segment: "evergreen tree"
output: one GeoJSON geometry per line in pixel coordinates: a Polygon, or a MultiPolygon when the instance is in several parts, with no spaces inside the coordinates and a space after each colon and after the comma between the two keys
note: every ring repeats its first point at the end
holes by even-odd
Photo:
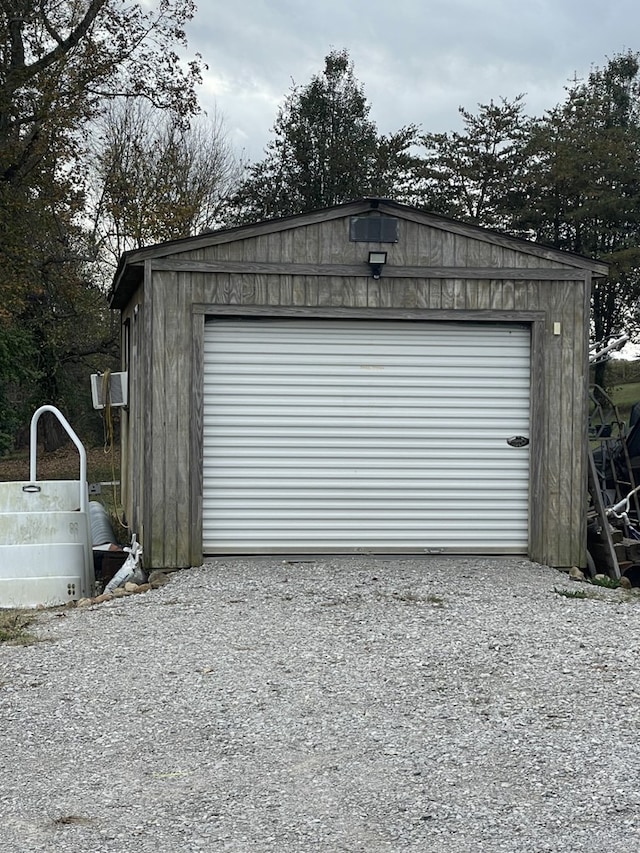
{"type": "Polygon", "coordinates": [[[501,98],[499,103],[480,104],[475,114],[462,107],[458,110],[463,117],[463,130],[459,132],[425,134],[421,140],[425,149],[418,170],[421,179],[417,196],[421,205],[440,213],[489,228],[507,228],[510,224],[511,212],[521,195],[526,168],[525,144],[529,133],[530,121],[524,114],[524,104],[522,95],[511,101],[501,98]]]}
{"type": "Polygon", "coordinates": [[[273,130],[274,137],[267,147],[265,159],[249,166],[245,177],[234,199],[230,216],[234,221],[251,221],[299,213],[333,205],[368,195],[393,195],[395,167],[404,163],[415,136],[415,128],[409,127],[387,137],[378,138],[376,126],[369,116],[370,110],[361,85],[354,76],[353,65],[346,50],[331,52],[325,59],[325,68],[304,87],[294,86],[279,111],[273,130]]]}
{"type": "Polygon", "coordinates": [[[551,246],[597,258],[611,264],[610,277],[594,283],[592,301],[593,334],[596,340],[607,339],[623,326],[631,331],[638,328],[637,308],[640,290],[640,67],[638,55],[630,52],[615,57],[603,68],[594,68],[585,81],[574,80],[568,89],[565,101],[547,113],[532,130],[529,147],[530,162],[527,189],[519,215],[514,217],[513,228],[551,246]]]}
{"type": "Polygon", "coordinates": [[[427,154],[421,158],[418,203],[438,212],[483,226],[504,230],[560,249],[593,257],[612,264],[609,278],[594,282],[592,290],[592,334],[596,340],[608,339],[622,327],[633,332],[640,328],[638,309],[640,295],[640,63],[638,54],[628,52],[612,58],[604,68],[594,68],[585,80],[575,80],[568,86],[566,99],[537,120],[525,116],[523,98],[480,106],[476,115],[461,108],[465,129],[458,133],[426,134],[423,139],[427,154]]]}

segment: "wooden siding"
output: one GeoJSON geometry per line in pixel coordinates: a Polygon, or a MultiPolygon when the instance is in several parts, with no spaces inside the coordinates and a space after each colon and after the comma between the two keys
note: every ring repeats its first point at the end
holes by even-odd
{"type": "Polygon", "coordinates": [[[558,566],[585,565],[584,542],[586,538],[586,424],[588,345],[588,334],[584,321],[584,288],[554,285],[549,293],[548,328],[545,342],[543,371],[545,379],[544,416],[543,429],[546,439],[540,502],[545,515],[538,561],[558,566]],[[561,323],[561,334],[553,335],[553,323],[561,323]]]}
{"type": "Polygon", "coordinates": [[[141,535],[147,567],[174,567],[198,564],[202,557],[202,382],[204,321],[207,315],[336,317],[447,321],[525,322],[532,327],[532,405],[530,504],[530,558],[555,566],[585,565],[585,470],[587,358],[590,274],[588,264],[562,263],[561,253],[549,250],[548,257],[516,246],[512,238],[482,240],[476,229],[465,226],[450,232],[419,221],[401,220],[399,244],[383,244],[390,256],[379,281],[371,278],[365,261],[372,244],[349,242],[349,217],[325,219],[318,215],[298,227],[255,230],[239,239],[209,245],[203,236],[184,244],[183,251],[144,257],[144,279],[122,313],[131,322],[130,408],[123,418],[123,501],[133,530],[141,535]],[[554,335],[554,323],[561,323],[561,334],[554,335]]]}
{"type": "Polygon", "coordinates": [[[142,483],[137,474],[139,460],[143,459],[144,435],[144,396],[141,392],[146,378],[144,338],[144,324],[143,287],[139,286],[122,317],[122,321],[129,324],[129,362],[122,362],[122,369],[128,371],[129,394],[129,406],[121,411],[121,498],[125,511],[126,519],[131,529],[139,534],[143,521],[142,512],[144,491],[142,483]]]}
{"type": "MultiPolygon", "coordinates": [[[[214,260],[187,260],[180,258],[154,259],[153,270],[182,271],[209,273],[226,273],[235,277],[261,275],[265,277],[277,275],[296,275],[326,277],[352,277],[369,278],[371,274],[368,263],[349,264],[293,263],[289,262],[214,260]]],[[[490,279],[536,280],[574,280],[576,276],[575,269],[554,267],[545,268],[513,267],[427,266],[423,267],[411,266],[387,265],[384,269],[386,278],[448,279],[460,277],[463,271],[465,280],[490,279]]]]}
{"type": "MultiPolygon", "coordinates": [[[[537,282],[441,280],[346,279],[288,276],[265,282],[263,277],[162,271],[153,274],[153,325],[146,344],[152,352],[146,382],[150,411],[141,414],[146,426],[143,446],[145,495],[137,498],[144,509],[145,548],[154,565],[175,566],[198,563],[201,538],[201,362],[203,325],[206,314],[294,314],[299,316],[386,317],[427,320],[446,319],[531,322],[536,328],[533,334],[532,421],[531,536],[530,557],[541,562],[564,566],[584,562],[584,429],[586,340],[583,319],[586,286],[583,281],[537,282]],[[562,335],[552,335],[554,322],[562,323],[562,335]]],[[[145,317],[152,315],[147,303],[145,317]]]]}
{"type": "Polygon", "coordinates": [[[147,498],[144,511],[145,548],[152,556],[153,565],[180,566],[190,562],[191,548],[191,435],[190,426],[193,408],[192,343],[192,321],[189,287],[177,286],[175,274],[156,273],[153,282],[153,327],[147,341],[147,347],[152,354],[147,381],[146,397],[149,407],[146,417],[148,426],[145,436],[145,477],[147,498]]]}
{"type": "MultiPolygon", "coordinates": [[[[241,239],[234,242],[215,244],[194,250],[171,254],[171,261],[193,261],[291,263],[304,261],[321,265],[343,265],[366,264],[369,250],[385,248],[388,266],[442,267],[531,268],[557,268],[565,265],[556,258],[543,258],[510,248],[406,221],[400,222],[400,240],[395,245],[349,241],[349,218],[286,229],[266,236],[241,239]]],[[[575,270],[575,266],[567,262],[566,267],[575,270]]]]}
{"type": "MultiPolygon", "coordinates": [[[[302,307],[311,310],[320,307],[345,308],[413,308],[417,309],[514,312],[554,310],[574,293],[582,306],[584,295],[584,280],[533,280],[524,282],[506,279],[470,280],[463,278],[431,279],[396,279],[385,277],[378,280],[358,277],[274,276],[266,284],[261,275],[245,275],[240,278],[229,273],[209,274],[195,272],[190,275],[190,288],[194,304],[229,306],[302,307]]],[[[573,330],[575,319],[568,329],[573,330]]]]}
{"type": "Polygon", "coordinates": [[[487,267],[504,270],[512,263],[522,268],[547,268],[562,267],[602,276],[608,273],[608,265],[577,255],[571,254],[502,234],[380,199],[363,199],[332,208],[280,219],[203,234],[125,253],[122,257],[115,276],[111,303],[114,308],[125,309],[141,277],[144,265],[148,260],[187,259],[221,263],[309,263],[321,267],[365,263],[368,248],[378,248],[378,243],[351,242],[349,238],[349,220],[355,214],[359,219],[383,215],[395,217],[399,222],[399,241],[394,244],[386,243],[390,265],[396,268],[415,266],[419,268],[440,266],[487,267]]]}

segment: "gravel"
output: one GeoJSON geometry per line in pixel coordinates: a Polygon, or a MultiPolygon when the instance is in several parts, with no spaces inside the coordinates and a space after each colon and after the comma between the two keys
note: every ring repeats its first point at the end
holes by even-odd
{"type": "Polygon", "coordinates": [[[87,608],[44,611],[38,616],[36,645],[0,646],[0,846],[3,853],[44,851],[294,853],[306,852],[449,851],[637,851],[640,847],[640,599],[635,593],[577,584],[560,572],[522,560],[360,557],[293,561],[274,559],[220,560],[174,574],[163,588],[87,608]],[[559,595],[561,590],[588,592],[584,599],[559,595]]]}

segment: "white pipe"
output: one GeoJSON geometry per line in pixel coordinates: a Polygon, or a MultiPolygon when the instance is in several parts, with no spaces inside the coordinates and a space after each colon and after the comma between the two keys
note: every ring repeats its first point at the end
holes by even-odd
{"type": "Polygon", "coordinates": [[[607,514],[612,514],[619,518],[625,517],[630,507],[630,499],[632,496],[640,491],[640,486],[637,486],[631,491],[621,500],[607,510],[607,514]]]}
{"type": "Polygon", "coordinates": [[[71,426],[59,409],[51,405],[43,405],[33,415],[30,428],[30,482],[37,482],[37,427],[40,416],[45,412],[49,412],[55,415],[77,448],[80,458],[80,511],[84,513],[88,512],[87,469],[86,452],[84,446],[71,426]]]}
{"type": "Polygon", "coordinates": [[[592,344],[590,347],[589,359],[590,363],[595,363],[605,355],[611,351],[619,348],[627,342],[629,341],[629,337],[626,333],[618,338],[613,340],[606,345],[602,342],[592,344]],[[602,349],[597,348],[602,347],[602,349]]]}

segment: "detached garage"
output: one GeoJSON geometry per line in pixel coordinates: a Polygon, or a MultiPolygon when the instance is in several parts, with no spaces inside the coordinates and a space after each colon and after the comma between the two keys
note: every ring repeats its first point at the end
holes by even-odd
{"type": "Polygon", "coordinates": [[[388,201],[367,199],[333,208],[162,244],[123,255],[115,280],[111,305],[122,313],[123,363],[129,382],[128,406],[122,417],[122,481],[125,512],[143,544],[148,567],[198,565],[207,554],[430,553],[521,554],[553,566],[584,565],[586,554],[586,437],[590,278],[607,273],[603,264],[429,214],[388,201]]]}

